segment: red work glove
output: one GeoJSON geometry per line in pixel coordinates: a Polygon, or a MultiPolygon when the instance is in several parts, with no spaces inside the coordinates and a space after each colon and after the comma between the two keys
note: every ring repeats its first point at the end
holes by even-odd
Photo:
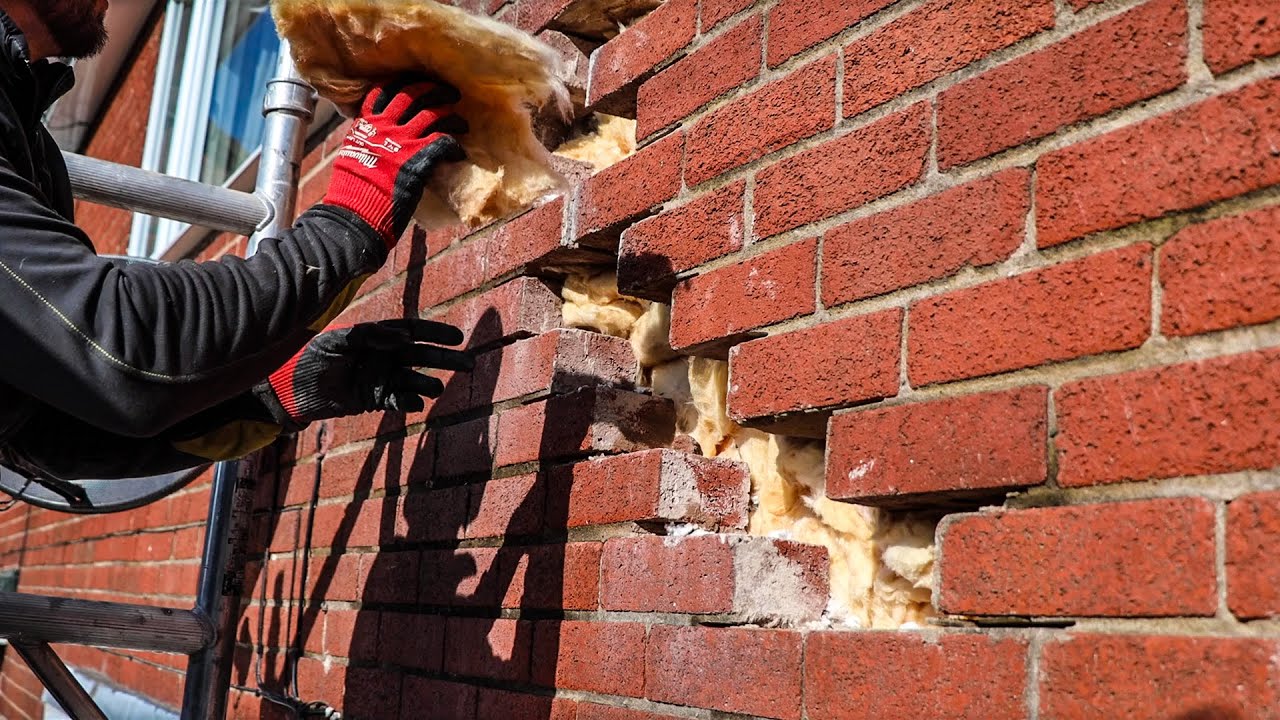
{"type": "Polygon", "coordinates": [[[421,396],[436,398],[444,392],[444,385],[439,379],[415,372],[410,368],[430,368],[465,371],[473,369],[474,359],[470,353],[443,348],[436,345],[459,345],[463,340],[463,332],[452,326],[424,320],[405,319],[366,323],[327,331],[319,335],[259,387],[258,392],[278,423],[289,429],[298,429],[313,421],[377,411],[418,412],[426,406],[421,396]]]}
{"type": "Polygon", "coordinates": [[[417,206],[430,173],[437,162],[462,160],[465,156],[454,136],[467,132],[467,124],[452,111],[461,97],[455,89],[443,83],[428,81],[402,81],[376,86],[366,96],[362,109],[335,160],[332,179],[323,202],[353,211],[381,234],[390,248],[404,233],[417,206]]]}

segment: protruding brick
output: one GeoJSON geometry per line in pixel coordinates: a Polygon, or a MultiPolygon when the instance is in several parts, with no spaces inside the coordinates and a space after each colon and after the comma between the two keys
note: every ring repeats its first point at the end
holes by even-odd
{"type": "Polygon", "coordinates": [[[870,633],[822,632],[809,636],[806,647],[805,707],[809,717],[827,720],[874,720],[904,717],[1005,720],[1020,720],[1027,717],[1024,700],[1028,644],[1023,638],[997,638],[973,634],[870,633]],[[903,671],[912,668],[910,680],[904,680],[903,671]]]}
{"type": "Polygon", "coordinates": [[[855,41],[845,48],[844,114],[853,117],[967,65],[993,52],[1054,26],[1054,0],[936,0],[855,41]]]}
{"type": "Polygon", "coordinates": [[[832,127],[835,119],[835,91],[836,57],[825,57],[791,73],[717,109],[698,121],[688,132],[686,151],[687,162],[686,179],[688,185],[696,186],[728,170],[750,162],[832,127]]]}
{"type": "Polygon", "coordinates": [[[641,82],[652,76],[656,67],[683,49],[693,40],[697,18],[697,0],[668,0],[599,48],[594,54],[588,103],[592,111],[634,117],[636,92],[641,82]]]}
{"type": "Polygon", "coordinates": [[[1271,0],[1207,0],[1204,4],[1204,51],[1205,61],[1214,72],[1221,73],[1255,60],[1280,53],[1280,11],[1271,0]]]}
{"type": "Polygon", "coordinates": [[[1102,634],[1072,634],[1046,642],[1040,663],[1039,716],[1045,720],[1065,720],[1084,717],[1210,718],[1274,718],[1280,702],[1280,675],[1275,658],[1280,655],[1280,642],[1274,639],[1102,634]]]}
{"type": "Polygon", "coordinates": [[[1041,51],[1026,55],[941,93],[938,106],[939,164],[944,168],[956,166],[1044,136],[1071,125],[1174,89],[1186,81],[1187,21],[1186,4],[1178,0],[1155,0],[1083,31],[1041,51]]]}
{"type": "MultiPolygon", "coordinates": [[[[484,239],[486,259],[485,278],[495,279],[524,268],[549,264],[572,264],[586,257],[595,257],[593,251],[566,246],[562,241],[562,218],[564,211],[564,202],[562,197],[538,206],[498,227],[484,239]]],[[[430,275],[423,282],[430,282],[430,275]]]]}
{"type": "Polygon", "coordinates": [[[598,458],[550,471],[549,520],[571,527],[629,522],[661,522],[694,523],[713,530],[745,527],[750,479],[745,466],[731,461],[715,460],[662,449],[619,456],[598,458]]]}
{"type": "Polygon", "coordinates": [[[656,701],[789,720],[800,720],[801,711],[802,635],[790,631],[656,625],[651,629],[645,673],[645,696],[656,701]]]}
{"type": "Polygon", "coordinates": [[[1163,296],[1162,331],[1171,335],[1189,335],[1272,321],[1280,315],[1280,208],[1270,208],[1186,228],[1161,247],[1160,275],[1163,296]]]}
{"type": "Polygon", "coordinates": [[[978,267],[1006,260],[1023,242],[1030,202],[1028,170],[1016,168],[942,192],[913,203],[849,223],[827,233],[823,244],[822,279],[823,303],[829,307],[948,277],[966,266],[978,267]]]}
{"type": "Polygon", "coordinates": [[[781,0],[770,11],[768,16],[769,30],[767,57],[769,65],[775,66],[804,50],[851,27],[884,8],[892,4],[894,0],[781,0]]]}
{"type": "Polygon", "coordinates": [[[1085,380],[1063,386],[1055,395],[1058,415],[1059,484],[1071,486],[1270,468],[1280,462],[1280,402],[1274,401],[1280,391],[1280,352],[1272,350],[1085,380]]]}
{"type": "Polygon", "coordinates": [[[707,261],[742,249],[744,240],[743,196],[746,182],[740,181],[704,195],[684,205],[639,222],[623,233],[617,262],[619,290],[625,294],[669,304],[677,274],[691,269],[707,261]]]}
{"type": "Polygon", "coordinates": [[[835,408],[897,395],[899,385],[899,367],[903,313],[900,308],[823,324],[815,327],[755,340],[735,347],[730,353],[730,382],[727,397],[729,415],[736,421],[747,425],[788,421],[795,426],[792,433],[809,425],[805,434],[823,435],[826,424],[826,412],[835,408]]]}
{"type": "Polygon", "coordinates": [[[532,682],[541,686],[635,697],[642,696],[645,681],[644,660],[647,641],[647,630],[644,624],[626,623],[571,621],[546,621],[537,623],[532,682]]]}
{"type": "Polygon", "coordinates": [[[562,321],[561,300],[542,281],[531,278],[518,278],[495,289],[433,314],[431,318],[460,327],[467,335],[466,348],[474,352],[491,347],[505,340],[533,336],[559,327],[562,321]]]}
{"type": "Polygon", "coordinates": [[[1280,491],[1248,495],[1230,502],[1227,513],[1226,559],[1228,606],[1237,617],[1248,619],[1280,616],[1280,567],[1274,561],[1274,550],[1280,543],[1280,491]]]}
{"type": "Polygon", "coordinates": [[[829,598],[827,553],[823,547],[763,538],[709,535],[684,538],[654,536],[612,539],[606,543],[602,565],[601,606],[606,610],[706,614],[734,614],[744,622],[768,624],[805,622],[820,618],[829,598]]]}
{"type": "Polygon", "coordinates": [[[498,418],[498,441],[495,451],[495,464],[499,467],[537,461],[556,461],[592,453],[625,453],[670,445],[674,437],[675,411],[670,401],[636,393],[606,388],[588,388],[583,390],[505,412],[498,418]]]}
{"type": "Polygon", "coordinates": [[[913,184],[923,175],[930,142],[930,110],[927,104],[917,105],[772,165],[758,173],[754,201],[756,216],[755,233],[761,237],[767,237],[844,212],[913,184]]]}
{"type": "Polygon", "coordinates": [[[679,283],[674,292],[670,340],[673,348],[691,353],[724,354],[728,345],[749,336],[756,328],[813,312],[815,305],[813,286],[816,273],[816,240],[805,240],[702,274],[679,283]]]}
{"type": "Polygon", "coordinates": [[[949,516],[940,528],[940,587],[936,597],[942,612],[966,615],[1153,617],[1176,616],[1212,616],[1217,610],[1217,587],[1215,571],[1214,506],[1198,497],[949,516]]]}
{"type": "Polygon", "coordinates": [[[738,87],[757,77],[760,67],[762,20],[757,14],[745,20],[641,85],[638,94],[636,112],[638,137],[643,138],[687,116],[717,97],[738,87]]]}
{"type": "Polygon", "coordinates": [[[908,338],[909,379],[916,386],[985,375],[1106,352],[1138,348],[1151,333],[1151,248],[1143,244],[1092,256],[921,301],[910,308],[908,338]]]}
{"type": "Polygon", "coordinates": [[[675,196],[681,185],[681,160],[683,152],[683,134],[676,132],[642,149],[627,159],[604,170],[591,178],[578,189],[576,238],[585,245],[616,246],[617,237],[623,226],[643,216],[653,208],[675,196]]]}
{"type": "Polygon", "coordinates": [[[1270,150],[1280,146],[1280,115],[1272,111],[1280,102],[1280,80],[1274,78],[1046,155],[1038,161],[1037,198],[1038,241],[1044,248],[1100,231],[1109,230],[1246,193],[1280,182],[1280,155],[1270,150]]]}
{"type": "Polygon", "coordinates": [[[1047,478],[1047,387],[1037,386],[1002,392],[967,396],[836,415],[829,425],[826,493],[829,498],[866,504],[890,506],[996,494],[1012,489],[1042,484],[1047,478]]]}

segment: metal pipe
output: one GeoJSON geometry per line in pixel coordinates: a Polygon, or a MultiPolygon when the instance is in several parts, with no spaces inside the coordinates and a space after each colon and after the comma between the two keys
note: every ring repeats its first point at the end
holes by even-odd
{"type": "Polygon", "coordinates": [[[14,642],[13,646],[44,686],[57,701],[68,716],[74,720],[109,720],[75,677],[47,643],[28,643],[14,642]]]}
{"type": "Polygon", "coordinates": [[[243,235],[250,235],[272,221],[273,209],[269,203],[257,195],[199,183],[141,169],[70,153],[63,153],[75,196],[83,200],[243,235]]]}
{"type": "Polygon", "coordinates": [[[0,637],[10,638],[15,644],[28,642],[68,643],[125,649],[135,649],[188,654],[207,646],[213,638],[213,627],[207,620],[190,611],[129,604],[93,601],[15,593],[0,593],[0,637]]]}
{"type": "MultiPolygon", "coordinates": [[[[219,463],[215,471],[196,608],[197,613],[209,618],[217,628],[217,640],[207,649],[191,655],[184,692],[182,720],[222,720],[225,716],[234,650],[236,624],[243,587],[244,548],[260,466],[260,457],[255,455],[240,461],[219,463]]],[[[306,133],[316,105],[315,91],[299,77],[287,45],[283,43],[276,78],[269,83],[263,110],[265,117],[264,138],[255,193],[274,208],[270,218],[251,236],[247,254],[253,254],[262,240],[277,237],[292,224],[306,133]]]]}

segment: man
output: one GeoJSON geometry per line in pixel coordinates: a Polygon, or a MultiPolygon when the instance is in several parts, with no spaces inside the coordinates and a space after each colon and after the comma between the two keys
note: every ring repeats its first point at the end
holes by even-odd
{"type": "Polygon", "coordinates": [[[463,341],[457,328],[416,320],[375,323],[317,334],[345,307],[362,281],[378,269],[408,225],[433,165],[463,156],[454,136],[467,128],[451,110],[459,95],[451,87],[425,82],[375,87],[335,163],[332,182],[323,202],[304,213],[281,239],[264,242],[253,258],[170,265],[121,264],[98,257],[86,235],[74,225],[69,181],[59,151],[40,122],[44,110],[74,82],[69,68],[49,58],[90,56],[102,48],[107,0],[0,0],[0,462],[29,476],[66,479],[126,477],[160,473],[242,455],[314,420],[376,410],[415,410],[444,389],[439,380],[411,371],[412,366],[464,370],[473,366],[469,355],[442,347],[463,341]]]}

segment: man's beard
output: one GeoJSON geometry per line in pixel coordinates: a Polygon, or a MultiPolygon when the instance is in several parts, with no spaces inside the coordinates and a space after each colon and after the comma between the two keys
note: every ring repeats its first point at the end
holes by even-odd
{"type": "Polygon", "coordinates": [[[50,36],[59,45],[59,56],[70,58],[86,58],[95,55],[103,49],[107,40],[107,34],[105,26],[105,13],[98,12],[96,0],[48,0],[42,14],[50,36]]]}

